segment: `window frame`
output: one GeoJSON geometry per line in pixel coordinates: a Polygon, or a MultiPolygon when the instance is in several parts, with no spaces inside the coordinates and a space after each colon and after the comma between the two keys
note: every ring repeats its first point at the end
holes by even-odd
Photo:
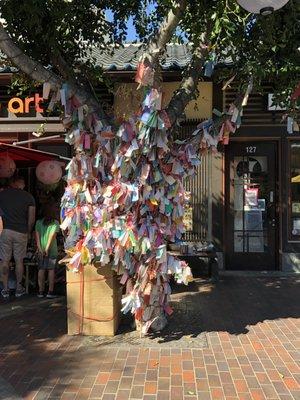
{"type": "MultiPolygon", "coordinates": [[[[289,138],[288,143],[288,183],[287,181],[288,187],[287,193],[288,197],[288,201],[287,220],[288,233],[287,238],[288,236],[288,242],[293,243],[300,243],[300,233],[297,235],[292,235],[292,223],[293,219],[292,212],[292,185],[291,181],[292,169],[292,145],[296,143],[299,144],[299,157],[300,155],[300,138],[289,138]]],[[[300,218],[300,213],[299,215],[299,220],[300,218]]]]}

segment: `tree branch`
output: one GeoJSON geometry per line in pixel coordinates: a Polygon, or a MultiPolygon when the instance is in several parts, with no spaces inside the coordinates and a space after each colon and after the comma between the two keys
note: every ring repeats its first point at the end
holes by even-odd
{"type": "MultiPolygon", "coordinates": [[[[33,60],[28,56],[17,46],[15,44],[3,27],[2,23],[0,23],[0,48],[13,63],[22,71],[35,81],[42,83],[49,82],[53,90],[60,89],[64,82],[63,77],[64,79],[67,66],[66,62],[62,59],[62,64],[58,71],[63,70],[62,77],[59,76],[47,69],[38,62],[33,60]]],[[[91,94],[89,90],[85,90],[82,86],[69,77],[66,82],[71,92],[71,95],[76,95],[81,104],[85,104],[91,108],[95,112],[105,121],[106,117],[102,108],[96,99],[91,94]]]]}
{"type": "Polygon", "coordinates": [[[160,58],[165,50],[165,47],[172,37],[179,23],[181,17],[186,7],[187,0],[178,0],[174,5],[169,11],[166,17],[162,23],[156,34],[151,38],[149,42],[146,50],[143,56],[143,61],[147,63],[153,67],[155,71],[154,78],[154,87],[160,87],[162,79],[161,75],[160,58]]]}
{"type": "Polygon", "coordinates": [[[41,83],[45,82],[49,82],[53,90],[60,88],[62,84],[62,80],[57,75],[43,67],[40,63],[33,60],[25,54],[17,47],[13,41],[9,36],[5,30],[1,22],[0,23],[0,48],[13,63],[21,70],[31,78],[36,81],[41,83]]]}
{"type": "Polygon", "coordinates": [[[167,44],[172,37],[180,21],[182,15],[186,8],[187,2],[186,0],[179,0],[169,12],[158,31],[150,41],[148,47],[147,53],[152,57],[152,62],[155,62],[162,54],[167,44]]]}
{"type": "Polygon", "coordinates": [[[57,52],[55,55],[53,54],[50,55],[51,62],[57,69],[61,75],[64,79],[65,80],[74,80],[74,72],[71,67],[70,67],[62,56],[60,52],[57,52]]]}
{"type": "Polygon", "coordinates": [[[183,114],[185,108],[190,101],[194,98],[197,91],[198,82],[200,77],[202,73],[202,68],[208,54],[208,47],[204,45],[201,45],[194,50],[191,61],[185,72],[179,88],[175,92],[172,97],[166,109],[169,119],[172,125],[176,122],[177,118],[183,114]]]}

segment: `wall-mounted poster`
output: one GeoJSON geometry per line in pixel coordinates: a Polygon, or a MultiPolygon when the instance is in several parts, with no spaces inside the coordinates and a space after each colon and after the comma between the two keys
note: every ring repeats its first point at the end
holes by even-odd
{"type": "Polygon", "coordinates": [[[293,226],[292,233],[295,237],[296,236],[300,235],[300,219],[298,218],[294,219],[293,220],[293,226]]]}
{"type": "Polygon", "coordinates": [[[265,211],[265,203],[266,205],[265,199],[258,199],[257,202],[257,206],[253,206],[245,205],[244,207],[244,211],[256,210],[265,211]]]}
{"type": "Polygon", "coordinates": [[[245,206],[252,207],[257,207],[258,203],[258,189],[256,188],[249,188],[245,189],[245,206]]]}
{"type": "Polygon", "coordinates": [[[252,210],[245,213],[245,230],[249,232],[247,232],[247,252],[264,252],[264,236],[263,231],[262,214],[262,210],[252,210]]]}

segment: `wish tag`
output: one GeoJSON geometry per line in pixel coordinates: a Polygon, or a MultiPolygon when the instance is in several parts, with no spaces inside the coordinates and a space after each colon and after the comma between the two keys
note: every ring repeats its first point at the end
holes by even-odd
{"type": "Polygon", "coordinates": [[[43,85],[43,96],[42,94],[43,99],[48,99],[49,97],[51,86],[49,82],[44,82],[43,85]]]}

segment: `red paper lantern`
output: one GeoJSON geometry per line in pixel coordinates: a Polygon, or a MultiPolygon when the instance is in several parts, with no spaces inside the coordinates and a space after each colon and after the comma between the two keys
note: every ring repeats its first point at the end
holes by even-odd
{"type": "Polygon", "coordinates": [[[1,155],[0,158],[0,178],[8,178],[12,177],[16,169],[16,165],[13,159],[12,159],[7,155],[1,155]]]}
{"type": "Polygon", "coordinates": [[[38,180],[42,183],[46,185],[52,185],[58,183],[62,177],[62,169],[60,164],[56,161],[51,160],[49,161],[43,161],[39,163],[36,169],[36,175],[38,180]]]}

